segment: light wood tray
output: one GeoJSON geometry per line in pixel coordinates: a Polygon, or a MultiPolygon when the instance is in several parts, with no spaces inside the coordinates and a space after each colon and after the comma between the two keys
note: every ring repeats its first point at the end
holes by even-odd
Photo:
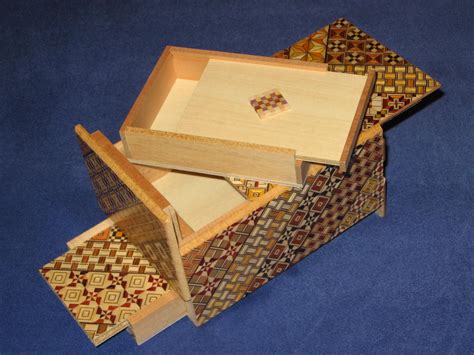
{"type": "Polygon", "coordinates": [[[340,166],[342,170],[346,170],[360,127],[374,80],[374,75],[363,76],[329,72],[325,64],[290,61],[281,59],[172,47],[167,47],[121,128],[121,134],[127,156],[132,162],[201,173],[247,178],[294,186],[300,186],[304,178],[305,162],[315,162],[340,166]],[[289,103],[290,110],[271,117],[260,119],[249,102],[249,97],[277,88],[289,103]]]}

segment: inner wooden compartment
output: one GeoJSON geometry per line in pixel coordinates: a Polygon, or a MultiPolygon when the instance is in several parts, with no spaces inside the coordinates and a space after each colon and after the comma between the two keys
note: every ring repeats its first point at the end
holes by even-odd
{"type": "MultiPolygon", "coordinates": [[[[226,213],[248,202],[246,198],[224,178],[217,176],[213,176],[158,168],[149,166],[135,165],[139,172],[143,175],[174,209],[178,216],[178,220],[183,238],[188,236],[208,225],[226,213]]],[[[124,149],[122,142],[115,143],[115,146],[122,154],[124,149]]]]}
{"type": "Polygon", "coordinates": [[[163,169],[146,167],[146,169],[153,169],[155,174],[144,175],[175,210],[179,218],[180,227],[183,238],[184,238],[195,232],[200,230],[220,217],[227,212],[247,202],[247,199],[242,196],[228,181],[221,177],[190,173],[178,171],[172,171],[163,169]]]}
{"type": "Polygon", "coordinates": [[[338,165],[351,128],[367,77],[291,66],[270,65],[264,62],[243,62],[231,57],[217,58],[174,50],[163,55],[161,59],[162,63],[152,75],[154,79],[147,88],[146,95],[143,95],[131,126],[159,131],[179,133],[221,139],[232,141],[288,148],[296,150],[296,159],[327,164],[338,165]],[[260,119],[249,102],[249,98],[274,88],[279,89],[289,103],[290,110],[273,117],[260,119]]]}

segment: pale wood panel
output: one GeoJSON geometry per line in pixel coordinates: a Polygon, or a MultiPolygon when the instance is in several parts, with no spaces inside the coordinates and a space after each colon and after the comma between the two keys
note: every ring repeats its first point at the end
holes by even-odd
{"type": "Polygon", "coordinates": [[[247,200],[231,186],[225,179],[217,177],[205,176],[195,174],[176,172],[170,172],[152,184],[170,203],[182,219],[195,231],[200,229],[212,222],[225,213],[246,201],[247,200]]]}
{"type": "Polygon", "coordinates": [[[367,78],[364,76],[318,71],[215,60],[210,59],[177,126],[177,132],[221,139],[295,149],[297,158],[309,161],[338,165],[367,78]],[[290,111],[261,121],[249,103],[249,97],[274,88],[278,88],[290,104],[290,111]]]}
{"type": "Polygon", "coordinates": [[[127,155],[130,161],[137,164],[142,164],[172,169],[184,170],[198,173],[237,177],[254,180],[264,180],[269,182],[291,186],[301,186],[297,180],[295,156],[295,150],[264,145],[244,143],[205,137],[131,127],[126,127],[121,134],[129,149],[127,155]]]}
{"type": "Polygon", "coordinates": [[[154,130],[158,130],[175,132],[179,120],[182,115],[187,104],[191,97],[198,82],[194,80],[176,79],[168,95],[150,128],[154,130]]]}

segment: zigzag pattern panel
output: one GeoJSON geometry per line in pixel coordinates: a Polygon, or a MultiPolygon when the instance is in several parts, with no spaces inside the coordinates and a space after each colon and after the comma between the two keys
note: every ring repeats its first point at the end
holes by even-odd
{"type": "Polygon", "coordinates": [[[363,123],[363,131],[378,123],[388,121],[408,107],[413,105],[419,100],[440,87],[440,83],[368,34],[345,19],[341,18],[329,25],[317,31],[289,47],[274,54],[277,57],[297,60],[323,62],[329,64],[329,70],[363,75],[370,69],[375,70],[377,74],[376,84],[363,123]]]}
{"type": "Polygon", "coordinates": [[[356,147],[349,176],[342,174],[334,167],[328,167],[313,176],[307,178],[302,189],[292,189],[273,200],[256,214],[230,228],[213,239],[209,246],[191,251],[194,264],[198,263],[199,256],[203,255],[198,265],[190,266],[188,270],[196,270],[193,275],[188,274],[198,321],[202,324],[265,284],[358,221],[382,206],[384,202],[383,192],[385,181],[383,176],[384,142],[382,136],[378,136],[363,145],[356,147]],[[235,236],[233,233],[243,227],[248,232],[235,236]]]}
{"type": "Polygon", "coordinates": [[[162,296],[169,287],[167,282],[128,239],[124,232],[114,226],[103,231],[81,245],[72,249],[44,266],[39,270],[44,278],[91,340],[97,346],[128,326],[127,318],[148,304],[162,296]]]}
{"type": "Polygon", "coordinates": [[[229,266],[233,263],[235,258],[239,253],[241,247],[248,237],[261,213],[261,209],[255,211],[239,223],[234,224],[218,235],[213,239],[202,259],[200,261],[193,274],[188,281],[195,311],[201,313],[215,292],[215,288],[219,285],[229,266]]]}

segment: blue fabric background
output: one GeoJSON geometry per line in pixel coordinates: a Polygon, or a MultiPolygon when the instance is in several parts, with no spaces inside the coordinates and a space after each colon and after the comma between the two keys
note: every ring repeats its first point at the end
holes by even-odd
{"type": "Polygon", "coordinates": [[[65,242],[105,218],[99,210],[72,130],[79,121],[90,131],[99,129],[113,141],[117,141],[119,127],[166,44],[265,55],[271,54],[340,17],[345,17],[443,83],[443,90],[400,117],[386,132],[388,147],[388,215],[383,220],[374,214],[278,278],[199,329],[184,319],[139,348],[125,331],[103,345],[96,352],[281,352],[337,352],[470,353],[474,352],[473,295],[473,133],[473,1],[274,1],[195,2],[157,2],[73,1],[0,2],[0,126],[1,192],[0,353],[33,351],[82,353],[94,349],[36,270],[45,263],[66,251],[65,242]]]}

